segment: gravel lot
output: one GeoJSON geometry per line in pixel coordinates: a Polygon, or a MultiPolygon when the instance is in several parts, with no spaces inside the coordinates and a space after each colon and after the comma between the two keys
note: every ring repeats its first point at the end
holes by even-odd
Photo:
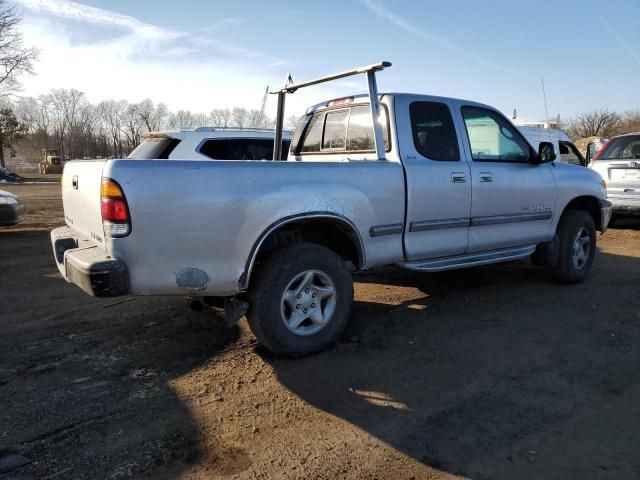
{"type": "Polygon", "coordinates": [[[345,338],[332,350],[304,360],[277,359],[259,347],[243,319],[236,328],[227,329],[216,309],[194,312],[182,298],[139,298],[93,299],[60,278],[53,261],[47,230],[63,222],[58,184],[0,186],[20,196],[28,207],[25,223],[0,230],[0,468],[0,478],[23,479],[149,478],[332,479],[439,479],[459,476],[483,479],[640,479],[640,222],[627,221],[599,238],[599,252],[588,282],[575,286],[559,286],[527,262],[437,274],[418,274],[392,269],[357,276],[353,314],[345,338]]]}

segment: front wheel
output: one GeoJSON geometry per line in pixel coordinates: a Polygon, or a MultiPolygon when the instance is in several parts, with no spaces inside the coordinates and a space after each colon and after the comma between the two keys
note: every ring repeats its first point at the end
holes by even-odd
{"type": "Polygon", "coordinates": [[[563,215],[558,225],[557,234],[560,242],[558,264],[551,270],[557,280],[563,283],[578,283],[583,281],[587,276],[591,268],[596,249],[596,231],[593,219],[589,213],[579,210],[568,210],[563,215]]]}
{"type": "Polygon", "coordinates": [[[251,329],[260,342],[276,354],[298,357],[311,354],[327,348],[335,343],[346,326],[353,298],[353,284],[351,275],[343,259],[326,247],[314,244],[296,244],[281,248],[272,253],[258,267],[249,292],[250,308],[247,315],[251,329]]]}

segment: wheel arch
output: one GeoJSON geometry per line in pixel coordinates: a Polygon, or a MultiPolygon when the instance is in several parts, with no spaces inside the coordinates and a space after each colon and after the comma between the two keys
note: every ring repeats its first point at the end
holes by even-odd
{"type": "Polygon", "coordinates": [[[352,262],[356,269],[362,269],[366,264],[366,255],[363,241],[358,229],[347,217],[331,212],[313,212],[288,217],[278,220],[265,229],[254,243],[247,261],[242,275],[239,280],[240,288],[244,290],[248,288],[253,270],[260,257],[284,244],[302,241],[307,241],[326,246],[344,259],[352,262]]]}
{"type": "MultiPolygon", "coordinates": [[[[597,197],[590,195],[585,195],[576,197],[569,201],[563,210],[562,214],[569,210],[582,210],[588,212],[592,217],[597,230],[601,229],[602,222],[600,205],[600,201],[597,197]]],[[[559,221],[561,217],[557,220],[559,221]]]]}

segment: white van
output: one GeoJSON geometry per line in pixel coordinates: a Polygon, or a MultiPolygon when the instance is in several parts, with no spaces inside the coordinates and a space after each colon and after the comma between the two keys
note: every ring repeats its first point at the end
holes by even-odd
{"type": "Polygon", "coordinates": [[[587,167],[587,162],[583,156],[567,135],[563,132],[557,129],[523,126],[516,126],[534,148],[538,148],[540,142],[550,142],[554,144],[558,157],[558,161],[587,167]]]}

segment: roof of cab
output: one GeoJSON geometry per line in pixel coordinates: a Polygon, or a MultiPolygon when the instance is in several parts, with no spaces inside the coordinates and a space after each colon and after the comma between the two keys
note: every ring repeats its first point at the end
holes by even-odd
{"type": "MultiPolygon", "coordinates": [[[[496,108],[479,102],[463,99],[451,97],[446,97],[414,93],[389,92],[379,93],[380,100],[384,100],[387,97],[397,97],[406,96],[417,99],[421,99],[425,101],[433,101],[446,103],[459,102],[474,106],[482,107],[492,110],[497,110],[496,108]]],[[[329,107],[329,103],[347,98],[351,98],[354,100],[350,103],[334,105],[337,108],[344,105],[355,104],[368,103],[369,94],[359,94],[355,95],[348,95],[327,100],[313,105],[307,109],[306,114],[308,114],[328,108],[333,108],[334,106],[329,107]]]]}

